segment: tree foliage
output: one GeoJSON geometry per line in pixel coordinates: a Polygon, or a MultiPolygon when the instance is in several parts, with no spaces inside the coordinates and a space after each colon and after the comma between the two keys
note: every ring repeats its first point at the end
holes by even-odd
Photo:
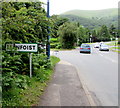
{"type": "Polygon", "coordinates": [[[108,30],[107,26],[103,25],[100,30],[99,32],[98,39],[102,41],[110,41],[110,34],[108,30]]]}
{"type": "Polygon", "coordinates": [[[89,42],[89,30],[80,25],[77,29],[77,33],[78,45],[81,45],[83,43],[89,42]]]}
{"type": "Polygon", "coordinates": [[[48,25],[51,25],[50,24],[46,16],[46,14],[44,10],[41,6],[41,3],[25,3],[18,2],[6,3],[4,1],[2,8],[3,6],[2,10],[3,20],[2,18],[3,26],[3,39],[9,38],[13,40],[24,42],[37,42],[42,40],[42,41],[46,39],[47,33],[48,25]]]}
{"type": "MultiPolygon", "coordinates": [[[[29,74],[29,54],[27,53],[20,53],[16,51],[12,52],[10,51],[6,51],[6,43],[12,43],[10,44],[19,43],[38,43],[43,42],[41,43],[46,43],[47,38],[48,34],[48,24],[51,28],[52,26],[52,22],[46,17],[46,13],[44,8],[42,8],[42,3],[40,2],[2,2],[2,19],[1,17],[2,23],[2,65],[3,71],[2,69],[3,91],[3,98],[9,97],[9,99],[11,99],[15,96],[7,94],[9,91],[16,88],[25,89],[29,86],[30,81],[29,74]]],[[[33,56],[33,62],[32,62],[34,67],[33,69],[33,73],[34,73],[33,77],[41,77],[42,74],[42,78],[39,78],[40,81],[43,81],[43,79],[46,79],[46,74],[48,74],[49,73],[45,73],[45,69],[49,68],[51,64],[49,63],[51,62],[46,59],[47,57],[44,55],[40,54],[41,52],[41,48],[39,48],[39,51],[35,54],[33,56]],[[40,69],[39,72],[39,74],[36,73],[37,70],[35,69],[40,69]],[[39,64],[39,68],[38,66],[39,64]]],[[[5,105],[7,104],[3,102],[5,105]]]]}
{"type": "Polygon", "coordinates": [[[58,34],[59,36],[60,34],[60,41],[63,48],[65,48],[69,49],[74,48],[75,44],[77,41],[76,33],[77,27],[77,25],[73,23],[65,22],[67,23],[65,23],[59,27],[58,34]]]}
{"type": "Polygon", "coordinates": [[[51,20],[53,24],[52,29],[53,27],[52,32],[52,37],[55,38],[59,37],[59,35],[57,35],[57,32],[60,26],[64,24],[64,23],[69,21],[68,20],[67,18],[63,18],[57,15],[53,15],[52,17],[51,15],[51,20]]]}

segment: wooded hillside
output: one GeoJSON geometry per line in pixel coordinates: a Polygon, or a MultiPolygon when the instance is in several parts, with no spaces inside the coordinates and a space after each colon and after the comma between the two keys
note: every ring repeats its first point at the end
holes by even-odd
{"type": "Polygon", "coordinates": [[[66,12],[60,15],[60,16],[68,18],[70,21],[75,21],[75,22],[77,21],[78,22],[85,27],[90,28],[88,29],[93,29],[98,28],[103,25],[107,25],[105,26],[110,27],[112,24],[116,26],[114,27],[118,27],[118,9],[116,8],[112,9],[98,10],[74,10],[73,10],[66,12]]]}

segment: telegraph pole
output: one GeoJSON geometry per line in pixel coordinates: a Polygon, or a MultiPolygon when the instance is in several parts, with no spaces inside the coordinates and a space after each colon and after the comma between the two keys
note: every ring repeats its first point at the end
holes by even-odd
{"type": "MultiPolygon", "coordinates": [[[[50,56],[50,29],[49,31],[50,27],[48,25],[48,34],[46,47],[46,54],[49,60],[50,56]]],[[[47,17],[50,18],[49,11],[49,0],[47,0],[47,17]]]]}

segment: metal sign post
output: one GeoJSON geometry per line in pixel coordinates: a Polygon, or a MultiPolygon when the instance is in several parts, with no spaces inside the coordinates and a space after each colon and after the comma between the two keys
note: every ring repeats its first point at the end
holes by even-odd
{"type": "MultiPolygon", "coordinates": [[[[49,60],[50,58],[50,29],[49,31],[50,27],[48,25],[48,32],[47,41],[46,50],[46,54],[48,58],[49,60]]],[[[49,11],[50,11],[49,7],[50,9],[49,4],[50,6],[49,0],[47,0],[47,17],[50,18],[49,11]]]]}
{"type": "Polygon", "coordinates": [[[30,79],[32,76],[32,53],[29,53],[29,57],[30,69],[30,79]]]}

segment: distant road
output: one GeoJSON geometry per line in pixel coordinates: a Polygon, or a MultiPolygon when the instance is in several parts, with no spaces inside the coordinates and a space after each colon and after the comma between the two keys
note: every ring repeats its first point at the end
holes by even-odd
{"type": "Polygon", "coordinates": [[[60,57],[61,60],[64,60],[69,62],[74,65],[75,65],[78,70],[81,77],[84,81],[84,82],[95,100],[98,99],[99,102],[97,102],[103,106],[117,106],[118,104],[118,54],[114,52],[110,51],[109,52],[99,51],[98,49],[94,48],[93,47],[95,45],[91,45],[92,47],[92,52],[91,54],[84,54],[79,53],[79,48],[71,51],[60,51],[57,53],[54,54],[59,57],[60,57]]]}

